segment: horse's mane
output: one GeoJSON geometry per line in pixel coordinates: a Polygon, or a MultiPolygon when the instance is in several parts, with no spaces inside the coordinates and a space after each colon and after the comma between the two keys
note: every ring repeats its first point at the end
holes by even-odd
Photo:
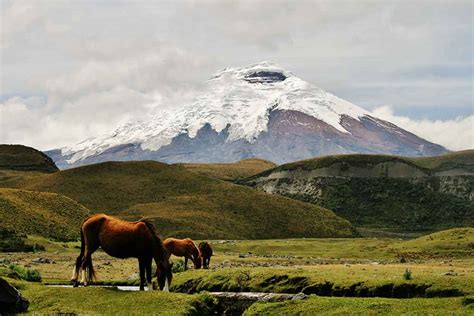
{"type": "Polygon", "coordinates": [[[152,233],[154,237],[154,240],[156,244],[160,249],[164,257],[159,260],[163,260],[168,257],[167,256],[167,251],[156,228],[152,221],[148,218],[142,218],[137,222],[141,222],[145,224],[152,233]]]}

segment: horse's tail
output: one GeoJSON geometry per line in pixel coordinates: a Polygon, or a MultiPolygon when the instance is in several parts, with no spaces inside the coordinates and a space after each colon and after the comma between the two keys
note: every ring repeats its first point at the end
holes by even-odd
{"type": "Polygon", "coordinates": [[[157,258],[159,261],[163,261],[169,258],[168,253],[168,252],[161,239],[155,226],[150,220],[146,218],[143,218],[139,220],[139,222],[143,222],[152,233],[155,246],[158,248],[157,258]]]}

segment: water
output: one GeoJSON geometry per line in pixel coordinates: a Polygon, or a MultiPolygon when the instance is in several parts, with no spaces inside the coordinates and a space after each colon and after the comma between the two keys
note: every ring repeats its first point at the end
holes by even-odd
{"type": "MultiPolygon", "coordinates": [[[[122,291],[139,291],[139,286],[120,285],[116,286],[108,285],[92,285],[90,287],[112,288],[115,288],[122,291]]],[[[74,288],[73,287],[72,285],[45,285],[48,287],[70,288],[74,288]]]]}

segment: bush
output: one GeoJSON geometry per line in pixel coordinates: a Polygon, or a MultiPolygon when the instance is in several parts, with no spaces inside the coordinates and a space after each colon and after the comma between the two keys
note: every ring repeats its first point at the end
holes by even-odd
{"type": "Polygon", "coordinates": [[[11,230],[0,228],[0,252],[29,252],[34,251],[34,247],[30,245],[25,244],[26,235],[20,234],[11,230]]]}
{"type": "Polygon", "coordinates": [[[184,261],[180,259],[180,260],[177,261],[173,263],[172,270],[173,273],[176,273],[185,271],[184,261]]]}
{"type": "Polygon", "coordinates": [[[406,269],[403,275],[404,280],[411,280],[412,278],[412,272],[408,269],[406,269]]]}
{"type": "Polygon", "coordinates": [[[32,282],[41,282],[41,275],[39,271],[34,269],[30,269],[24,268],[15,264],[11,264],[8,266],[12,273],[18,275],[21,279],[32,282]]]}

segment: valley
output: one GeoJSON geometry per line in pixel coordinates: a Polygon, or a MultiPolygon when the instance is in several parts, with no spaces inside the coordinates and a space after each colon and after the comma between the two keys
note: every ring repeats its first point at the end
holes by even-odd
{"type": "Polygon", "coordinates": [[[231,163],[207,164],[167,164],[154,161],[107,162],[52,172],[41,169],[24,171],[14,168],[14,163],[0,171],[0,205],[2,242],[0,256],[0,275],[19,289],[31,301],[29,312],[37,314],[52,313],[96,314],[100,305],[105,313],[154,313],[158,308],[163,315],[210,315],[215,313],[233,315],[341,313],[372,313],[386,314],[416,312],[434,314],[472,314],[474,230],[472,226],[472,150],[438,157],[416,158],[370,155],[330,156],[278,166],[268,161],[252,159],[231,163]],[[74,289],[60,286],[68,285],[73,264],[79,252],[79,226],[86,215],[103,212],[128,220],[137,220],[144,216],[151,219],[163,237],[188,237],[211,242],[214,252],[209,270],[182,270],[182,259],[171,256],[176,268],[170,294],[159,292],[127,292],[114,287],[119,285],[136,286],[138,282],[136,259],[114,259],[100,250],[92,255],[98,278],[95,287],[74,289]],[[245,292],[279,294],[268,302],[245,298],[245,292]],[[214,292],[238,292],[241,298],[225,298],[214,292]],[[275,297],[282,293],[295,295],[299,299],[280,301],[275,297]],[[41,283],[25,279],[41,277],[41,283]],[[93,295],[96,299],[90,302],[84,298],[93,295]],[[124,305],[124,299],[135,302],[124,305]]]}

